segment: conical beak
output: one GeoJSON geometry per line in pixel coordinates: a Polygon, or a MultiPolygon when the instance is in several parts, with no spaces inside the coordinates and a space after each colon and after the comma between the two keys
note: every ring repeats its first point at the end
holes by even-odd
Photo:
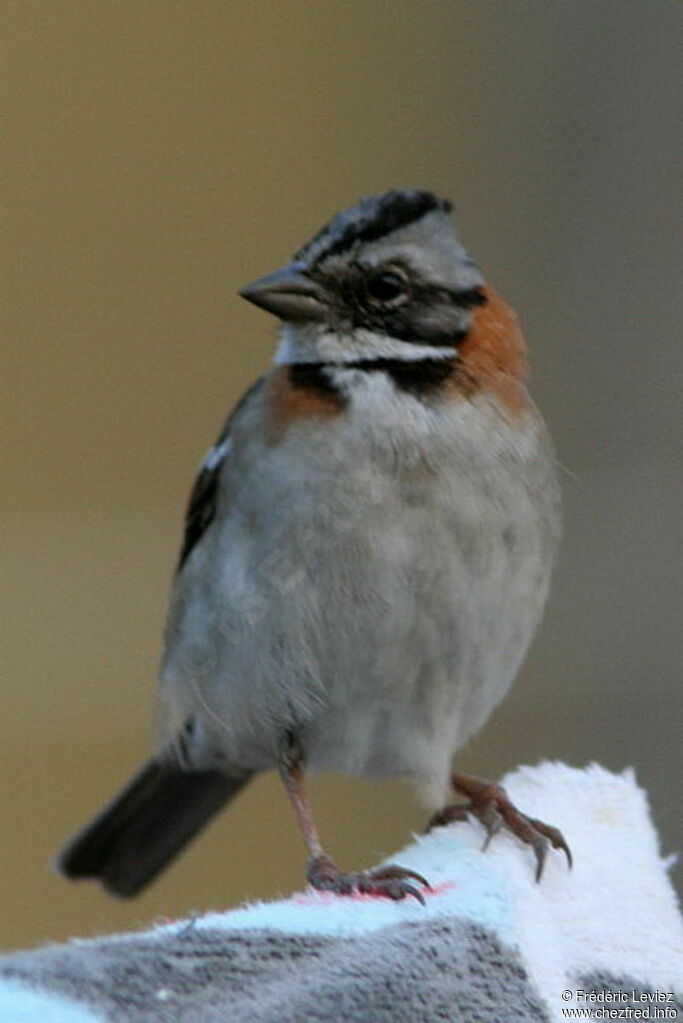
{"type": "Polygon", "coordinates": [[[323,288],[304,273],[299,265],[291,264],[282,269],[259,279],[243,287],[239,293],[245,299],[285,321],[320,319],[325,315],[327,308],[326,295],[323,288]]]}

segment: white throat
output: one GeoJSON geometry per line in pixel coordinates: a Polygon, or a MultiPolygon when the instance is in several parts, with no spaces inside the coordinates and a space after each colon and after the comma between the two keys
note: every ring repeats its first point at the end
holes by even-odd
{"type": "Polygon", "coordinates": [[[436,346],[403,341],[359,327],[348,334],[339,334],[318,323],[312,324],[284,324],[281,331],[280,341],[275,358],[276,365],[321,362],[339,364],[382,358],[396,359],[408,362],[442,358],[453,358],[458,354],[454,346],[436,346]]]}

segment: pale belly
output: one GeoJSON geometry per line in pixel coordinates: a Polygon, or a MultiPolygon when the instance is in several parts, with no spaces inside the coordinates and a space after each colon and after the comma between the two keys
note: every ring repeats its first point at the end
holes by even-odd
{"type": "Polygon", "coordinates": [[[518,464],[505,462],[466,472],[446,460],[400,466],[375,454],[341,463],[330,450],[292,472],[293,458],[284,451],[275,454],[252,485],[233,497],[232,509],[190,569],[172,615],[163,678],[169,731],[190,713],[202,718],[206,749],[221,753],[226,762],[255,769],[274,765],[286,730],[296,734],[312,771],[332,770],[372,777],[408,775],[434,793],[443,785],[452,753],[484,721],[512,683],[541,614],[546,595],[556,539],[556,496],[551,468],[541,460],[532,470],[548,477],[547,492],[531,489],[518,464]]]}

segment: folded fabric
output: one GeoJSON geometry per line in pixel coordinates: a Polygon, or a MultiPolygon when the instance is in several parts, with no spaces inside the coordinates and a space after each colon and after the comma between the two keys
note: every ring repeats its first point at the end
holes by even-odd
{"type": "Polygon", "coordinates": [[[0,958],[0,1023],[319,1023],[333,1021],[360,1023],[482,1023],[532,1023],[578,1019],[683,1019],[683,922],[650,819],[645,795],[629,770],[617,776],[596,765],[580,770],[551,762],[538,766],[521,768],[503,780],[510,796],[525,812],[561,827],[572,848],[576,864],[570,872],[562,854],[550,853],[541,883],[535,884],[533,854],[512,836],[501,832],[482,852],[483,828],[476,822],[456,823],[419,838],[391,860],[423,873],[433,886],[423,906],[414,900],[394,902],[371,896],[344,897],[309,891],[279,902],[248,905],[222,914],[213,913],[139,933],[71,942],[0,958]]]}

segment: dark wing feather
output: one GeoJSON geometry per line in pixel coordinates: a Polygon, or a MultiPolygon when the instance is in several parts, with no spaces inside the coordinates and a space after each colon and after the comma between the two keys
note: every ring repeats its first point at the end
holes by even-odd
{"type": "Polygon", "coordinates": [[[185,530],[177,570],[181,570],[187,559],[214,519],[216,511],[220,476],[228,450],[226,442],[229,438],[230,428],[236,416],[244,406],[263,386],[263,376],[245,393],[231,413],[222,431],[215,444],[208,453],[192,488],[185,516],[185,530]]]}
{"type": "MultiPolygon", "coordinates": [[[[200,471],[192,489],[185,517],[185,528],[178,566],[178,571],[182,568],[189,555],[212,521],[215,514],[219,474],[224,460],[218,458],[212,468],[203,467],[200,471]]],[[[219,437],[216,447],[223,442],[219,437]]]]}

